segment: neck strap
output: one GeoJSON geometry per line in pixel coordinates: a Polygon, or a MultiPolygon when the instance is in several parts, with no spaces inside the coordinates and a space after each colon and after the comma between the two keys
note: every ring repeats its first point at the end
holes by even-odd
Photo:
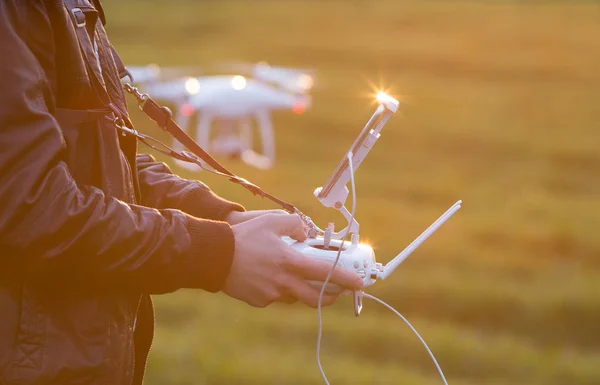
{"type": "MultiPolygon", "coordinates": [[[[270,200],[278,205],[284,210],[291,214],[298,214],[305,223],[309,238],[324,233],[312,220],[293,205],[272,195],[245,179],[237,176],[222,165],[199,145],[173,120],[171,111],[166,107],[159,105],[148,95],[140,92],[128,82],[124,87],[126,91],[136,98],[140,109],[161,128],[166,131],[191,152],[177,152],[160,143],[163,148],[169,148],[166,154],[178,159],[194,163],[204,168],[200,160],[203,161],[214,170],[207,170],[226,177],[231,181],[242,186],[254,194],[270,200]]],[[[147,139],[153,139],[136,131],[129,119],[119,119],[118,115],[114,122],[122,122],[116,125],[125,132],[132,134],[147,144],[147,139]]],[[[120,78],[129,77],[133,83],[132,75],[127,70],[115,49],[111,46],[114,59],[120,78]]]]}

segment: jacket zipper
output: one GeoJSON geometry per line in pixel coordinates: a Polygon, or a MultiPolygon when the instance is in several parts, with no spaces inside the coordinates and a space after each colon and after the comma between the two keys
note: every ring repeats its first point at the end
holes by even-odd
{"type": "Polygon", "coordinates": [[[137,200],[135,195],[135,188],[133,182],[133,177],[134,177],[131,165],[130,164],[129,160],[125,154],[122,154],[122,156],[125,160],[126,166],[127,164],[128,173],[129,179],[128,177],[129,190],[130,198],[134,204],[137,204],[137,200]]]}
{"type": "Polygon", "coordinates": [[[135,357],[136,357],[135,338],[135,331],[137,320],[137,315],[139,311],[139,307],[141,302],[141,294],[138,299],[138,301],[135,312],[131,336],[132,336],[132,351],[131,362],[132,362],[131,366],[130,377],[128,385],[132,385],[135,375],[135,367],[136,362],[135,357]]]}
{"type": "MultiPolygon", "coordinates": [[[[135,377],[136,357],[135,336],[135,332],[140,303],[141,303],[141,296],[140,294],[134,315],[133,325],[132,330],[132,346],[131,373],[129,383],[131,385],[135,377]]],[[[133,183],[133,172],[129,160],[125,154],[123,154],[128,171],[128,177],[129,193],[131,201],[135,204],[137,204],[137,200],[135,194],[135,189],[133,183]]]]}

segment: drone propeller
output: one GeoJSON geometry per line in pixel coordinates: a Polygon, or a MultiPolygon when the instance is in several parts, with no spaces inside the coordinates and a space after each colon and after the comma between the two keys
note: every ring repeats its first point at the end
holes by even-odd
{"type": "Polygon", "coordinates": [[[161,70],[159,66],[155,64],[150,64],[143,66],[128,66],[127,70],[129,73],[131,82],[138,84],[142,84],[159,80],[161,70]]]}
{"type": "Polygon", "coordinates": [[[138,66],[128,66],[127,69],[133,79],[131,79],[135,84],[140,85],[165,81],[175,80],[179,78],[194,76],[199,76],[202,72],[202,68],[195,66],[171,66],[173,67],[160,66],[157,64],[153,63],[148,65],[138,66]]]}
{"type": "Polygon", "coordinates": [[[283,88],[289,92],[298,93],[308,93],[314,86],[315,69],[303,69],[278,66],[272,66],[265,62],[253,63],[255,64],[245,63],[227,63],[219,66],[222,70],[226,70],[249,76],[266,83],[270,83],[283,88]]]}
{"type": "Polygon", "coordinates": [[[290,76],[304,74],[315,75],[315,69],[303,68],[295,68],[283,66],[274,66],[266,62],[262,61],[256,63],[234,62],[230,62],[219,64],[218,67],[222,69],[237,72],[241,74],[252,75],[255,71],[259,71],[263,70],[268,71],[285,73],[290,76]]]}

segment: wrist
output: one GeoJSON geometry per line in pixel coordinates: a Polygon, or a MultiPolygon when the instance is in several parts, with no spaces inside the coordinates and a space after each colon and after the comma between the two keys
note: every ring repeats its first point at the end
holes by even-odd
{"type": "Polygon", "coordinates": [[[183,283],[185,288],[199,288],[213,293],[221,290],[229,274],[233,260],[235,249],[235,239],[232,228],[228,223],[219,221],[205,220],[189,217],[188,229],[191,240],[186,267],[185,277],[183,283]]]}
{"type": "Polygon", "coordinates": [[[177,208],[184,212],[196,217],[219,221],[226,221],[226,217],[233,212],[245,211],[245,208],[241,205],[223,198],[217,195],[207,188],[201,185],[197,185],[182,195],[179,204],[177,208]]]}

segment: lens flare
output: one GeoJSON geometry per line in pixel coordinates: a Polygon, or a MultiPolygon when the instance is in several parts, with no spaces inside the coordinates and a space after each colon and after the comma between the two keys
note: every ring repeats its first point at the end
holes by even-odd
{"type": "Polygon", "coordinates": [[[382,91],[378,91],[376,95],[376,98],[379,103],[381,103],[386,100],[390,98],[388,94],[382,91]]]}

